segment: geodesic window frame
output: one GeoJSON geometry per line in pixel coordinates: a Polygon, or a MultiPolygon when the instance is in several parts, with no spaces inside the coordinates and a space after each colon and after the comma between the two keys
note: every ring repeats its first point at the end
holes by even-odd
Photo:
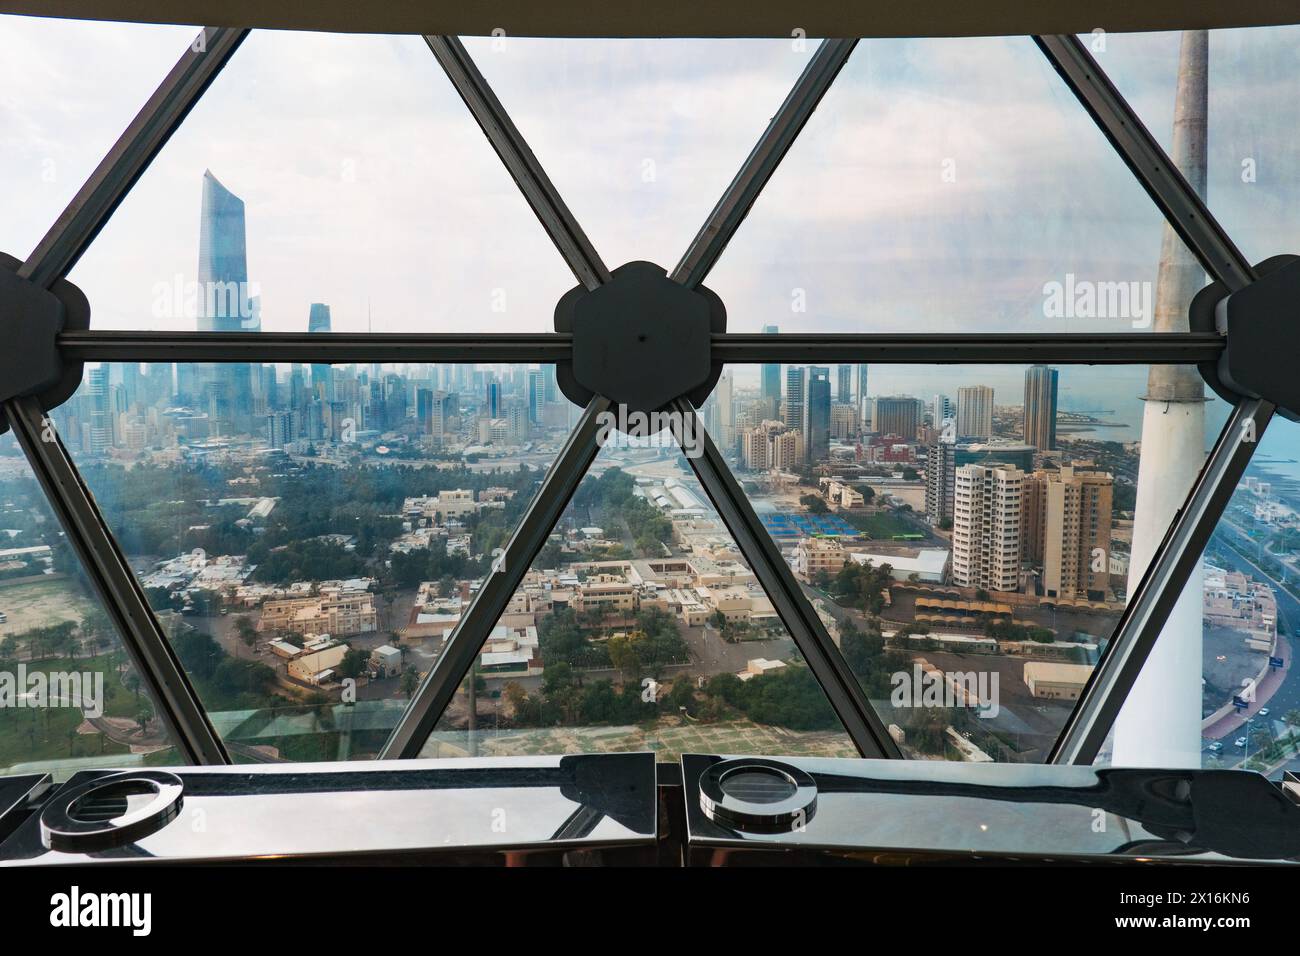
{"type": "MultiPolygon", "coordinates": [[[[230,763],[230,755],[209,719],[115,539],[46,414],[72,393],[85,361],[534,362],[574,366],[576,330],[541,334],[486,333],[168,333],[103,331],[92,328],[65,276],[250,31],[219,26],[202,31],[30,256],[11,270],[31,301],[59,300],[69,321],[46,337],[33,333],[10,361],[31,361],[45,339],[53,340],[57,372],[4,398],[4,414],[186,760],[196,763],[230,763]]],[[[1269,398],[1236,394],[1232,414],[1122,616],[1117,629],[1048,759],[1052,763],[1088,763],[1094,759],[1277,407],[1269,398]]],[[[709,366],[786,362],[1139,364],[1213,366],[1226,351],[1226,338],[1215,332],[1116,334],[737,334],[716,328],[704,337],[709,366]]],[[[381,752],[381,757],[415,758],[600,448],[600,417],[614,408],[618,397],[594,393],[538,493],[381,752]]],[[[1227,295],[1246,289],[1261,279],[1077,37],[1057,34],[1033,39],[1210,277],[1227,295]]],[[[900,757],[898,749],[713,442],[701,426],[702,453],[687,459],[860,753],[873,757],[900,757]]],[[[579,283],[588,294],[610,283],[613,276],[459,39],[429,34],[424,39],[579,283]]],[[[855,38],[822,40],[795,85],[667,279],[696,293],[855,48],[855,38]]],[[[666,408],[695,424],[698,389],[674,397],[666,408]]]]}

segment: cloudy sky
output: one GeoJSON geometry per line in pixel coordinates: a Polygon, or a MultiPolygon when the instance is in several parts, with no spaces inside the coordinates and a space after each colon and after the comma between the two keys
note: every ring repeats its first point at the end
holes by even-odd
{"type": "MultiPolygon", "coordinates": [[[[261,31],[250,36],[72,273],[92,301],[95,325],[106,328],[193,328],[193,318],[159,308],[159,290],[196,279],[201,178],[207,168],[246,202],[249,270],[268,330],[304,330],[312,301],[331,305],[335,330],[550,330],[555,300],[575,282],[423,42],[415,37],[335,36],[261,31]]],[[[1042,287],[1067,280],[1154,281],[1162,221],[1142,191],[1029,39],[863,40],[708,281],[727,304],[730,329],[751,332],[773,323],[785,331],[1129,331],[1130,318],[1047,318],[1042,287]]],[[[610,267],[641,257],[671,269],[811,55],[788,40],[506,40],[470,39],[467,46],[610,267]]],[[[28,252],[196,31],[192,28],[97,24],[0,17],[0,184],[5,200],[0,249],[21,256],[28,252]]],[[[1300,189],[1300,28],[1217,32],[1211,40],[1210,203],[1253,258],[1297,248],[1300,189]],[[1254,161],[1255,182],[1242,182],[1242,162],[1254,161]]],[[[1178,35],[1108,36],[1098,58],[1166,144],[1172,107],[1178,35]]],[[[933,392],[881,369],[878,387],[933,392]]],[[[998,401],[1017,401],[1018,372],[999,385],[998,401]]]]}

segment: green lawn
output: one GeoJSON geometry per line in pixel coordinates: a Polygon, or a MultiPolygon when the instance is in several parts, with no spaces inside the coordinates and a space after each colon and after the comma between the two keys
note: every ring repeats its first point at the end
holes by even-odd
{"type": "MultiPolygon", "coordinates": [[[[84,719],[80,708],[66,707],[31,708],[25,707],[0,707],[0,768],[19,763],[38,763],[42,761],[128,753],[129,747],[111,742],[100,734],[86,735],[74,733],[84,719]]],[[[114,667],[115,655],[102,654],[92,658],[53,658],[26,664],[28,673],[38,669],[43,672],[103,673],[104,716],[133,718],[141,706],[149,706],[143,695],[138,704],[136,695],[122,686],[114,667]]]]}
{"type": "Polygon", "coordinates": [[[846,516],[849,523],[859,530],[865,532],[873,538],[878,539],[890,539],[893,535],[917,533],[917,529],[912,523],[888,511],[882,511],[874,513],[858,515],[850,514],[846,516]]]}

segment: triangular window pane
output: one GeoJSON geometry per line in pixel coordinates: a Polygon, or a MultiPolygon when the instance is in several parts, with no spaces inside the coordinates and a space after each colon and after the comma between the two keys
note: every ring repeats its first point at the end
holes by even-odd
{"type": "Polygon", "coordinates": [[[1224,402],[1143,401],[1172,372],[1200,384],[1195,369],[1161,368],[1153,381],[1146,366],[729,366],[702,412],[765,527],[785,555],[886,726],[892,726],[908,758],[1042,763],[1068,719],[1078,694],[1116,628],[1135,578],[1129,560],[1157,545],[1230,411],[1224,402]],[[1182,490],[1139,495],[1138,482],[1177,474],[1186,482],[1182,490]]]}
{"type": "Polygon", "coordinates": [[[773,325],[784,332],[1018,332],[1022,333],[1141,332],[1153,327],[1153,293],[1162,241],[1162,218],[1137,181],[1029,38],[863,39],[706,281],[726,301],[735,331],[754,332],[773,325]]]}
{"type": "Polygon", "coordinates": [[[576,282],[428,48],[419,37],[253,31],[121,205],[71,276],[91,300],[94,327],[116,329],[375,332],[551,331],[555,301],[576,282]],[[329,305],[327,320],[318,324],[316,304],[329,305]]]}
{"type": "Polygon", "coordinates": [[[1157,766],[1196,765],[1212,768],[1254,770],[1275,778],[1298,767],[1296,747],[1300,734],[1300,689],[1293,675],[1296,636],[1300,623],[1300,518],[1300,425],[1276,417],[1264,434],[1246,472],[1207,545],[1182,601],[1175,607],[1098,758],[1098,763],[1157,766]],[[1200,654],[1187,654],[1188,646],[1199,636],[1200,654]]]}
{"type": "MultiPolygon", "coordinates": [[[[1294,93],[1297,76],[1296,48],[1300,41],[1300,26],[1278,26],[1269,28],[1209,30],[1206,65],[1207,101],[1206,123],[1207,205],[1251,263],[1297,248],[1300,232],[1292,212],[1300,198],[1300,149],[1295,132],[1300,116],[1300,103],[1294,93]]],[[[1182,32],[1107,35],[1102,42],[1092,36],[1084,38],[1095,58],[1166,150],[1170,150],[1183,36],[1182,32]]]]}
{"type": "Polygon", "coordinates": [[[88,367],[80,390],[53,414],[66,446],[159,615],[211,719],[237,761],[339,760],[375,757],[404,710],[410,685],[437,658],[442,642],[425,639],[414,607],[421,582],[476,579],[514,528],[579,413],[557,393],[552,367],[193,365],[123,363],[88,367]]]}
{"type": "Polygon", "coordinates": [[[580,39],[497,37],[465,40],[471,55],[608,266],[648,259],[671,271],[746,158],[814,52],[818,42],[771,39],[580,39]]]}
{"type": "Polygon", "coordinates": [[[22,258],[32,251],[196,36],[198,28],[5,16],[0,17],[0,86],[5,122],[0,128],[0,183],[4,184],[4,216],[0,218],[0,251],[22,258]]]}
{"type": "Polygon", "coordinates": [[[62,781],[80,769],[176,765],[182,761],[113,623],[101,605],[71,545],[49,507],[34,473],[10,433],[0,440],[0,606],[0,773],[49,772],[62,781]]]}
{"type": "Polygon", "coordinates": [[[825,695],[670,435],[666,432],[639,448],[617,440],[605,446],[477,658],[472,678],[468,676],[422,749],[423,757],[654,750],[666,761],[688,752],[857,756],[825,695]]]}

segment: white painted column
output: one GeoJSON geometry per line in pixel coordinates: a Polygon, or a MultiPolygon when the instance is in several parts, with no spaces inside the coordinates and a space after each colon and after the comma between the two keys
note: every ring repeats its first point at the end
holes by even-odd
{"type": "MultiPolygon", "coordinates": [[[[1202,570],[1198,562],[1115,722],[1112,762],[1115,766],[1194,767],[1200,764],[1202,649],[1202,570]]],[[[1204,462],[1206,451],[1204,385],[1195,367],[1157,365],[1150,370],[1145,403],[1128,594],[1132,594],[1204,462]]],[[[1206,161],[1208,38],[1206,31],[1185,31],[1181,41],[1171,158],[1199,195],[1205,195],[1206,161]]],[[[1153,332],[1187,331],[1189,302],[1206,280],[1194,256],[1166,224],[1158,271],[1153,332]]]]}

